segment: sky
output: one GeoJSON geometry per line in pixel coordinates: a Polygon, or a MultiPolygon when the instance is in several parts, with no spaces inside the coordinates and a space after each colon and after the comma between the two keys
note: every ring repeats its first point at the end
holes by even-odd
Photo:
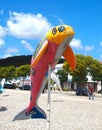
{"type": "Polygon", "coordinates": [[[8,57],[16,56],[21,55],[32,55],[35,50],[38,43],[45,35],[49,29],[53,28],[54,26],[61,25],[65,24],[70,26],[74,29],[75,35],[73,39],[70,44],[75,54],[79,54],[87,56],[91,56],[95,59],[102,61],[102,1],[100,0],[0,0],[0,59],[8,57]]]}

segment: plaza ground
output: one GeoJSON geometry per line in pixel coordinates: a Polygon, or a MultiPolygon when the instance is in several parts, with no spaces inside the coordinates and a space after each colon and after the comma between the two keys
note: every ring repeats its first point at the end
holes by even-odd
{"type": "MultiPolygon", "coordinates": [[[[86,96],[77,96],[76,97],[75,92],[52,92],[51,95],[50,124],[50,130],[102,130],[102,95],[98,94],[95,94],[95,96],[94,100],[88,100],[88,97],[86,96]]],[[[18,90],[19,89],[15,90],[6,89],[4,93],[0,94],[0,130],[47,130],[47,120],[41,119],[32,119],[13,121],[15,122],[12,121],[16,114],[18,113],[28,106],[30,97],[30,91],[18,90]]],[[[48,95],[46,91],[43,95],[42,93],[41,95],[38,102],[40,107],[46,112],[46,113],[48,117],[47,104],[47,99],[48,95]]]]}

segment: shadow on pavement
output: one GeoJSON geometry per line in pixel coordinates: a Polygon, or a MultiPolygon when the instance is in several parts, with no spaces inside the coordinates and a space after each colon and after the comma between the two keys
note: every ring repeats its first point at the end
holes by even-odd
{"type": "Polygon", "coordinates": [[[8,109],[4,106],[3,106],[1,107],[0,108],[0,112],[5,111],[8,109]]]}
{"type": "Polygon", "coordinates": [[[9,96],[11,95],[6,95],[8,94],[2,96],[5,97],[9,96]]]}
{"type": "Polygon", "coordinates": [[[52,100],[52,102],[65,102],[63,100],[59,100],[55,99],[57,100],[52,100]]]}

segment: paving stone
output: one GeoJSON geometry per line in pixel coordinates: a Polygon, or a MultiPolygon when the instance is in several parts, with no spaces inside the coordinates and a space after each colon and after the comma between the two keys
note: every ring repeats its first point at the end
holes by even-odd
{"type": "MultiPolygon", "coordinates": [[[[50,121],[50,130],[102,130],[102,95],[100,95],[96,94],[95,99],[96,100],[88,100],[88,97],[84,96],[76,96],[74,92],[51,92],[51,96],[50,121]]],[[[20,90],[14,90],[6,89],[6,91],[4,93],[0,94],[0,130],[47,130],[47,120],[41,119],[31,119],[15,121],[14,122],[12,121],[16,114],[18,113],[28,106],[30,97],[30,91],[20,90]]],[[[43,95],[42,93],[41,95],[38,102],[40,107],[46,112],[47,116],[49,116],[49,114],[47,110],[47,99],[48,95],[46,91],[43,95]]]]}

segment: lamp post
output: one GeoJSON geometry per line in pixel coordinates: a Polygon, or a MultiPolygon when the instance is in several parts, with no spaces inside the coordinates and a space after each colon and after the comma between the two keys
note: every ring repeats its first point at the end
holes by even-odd
{"type": "Polygon", "coordinates": [[[51,100],[51,96],[50,92],[51,80],[51,65],[49,65],[48,70],[48,96],[47,109],[48,113],[47,120],[47,130],[50,130],[50,114],[51,100]]]}

